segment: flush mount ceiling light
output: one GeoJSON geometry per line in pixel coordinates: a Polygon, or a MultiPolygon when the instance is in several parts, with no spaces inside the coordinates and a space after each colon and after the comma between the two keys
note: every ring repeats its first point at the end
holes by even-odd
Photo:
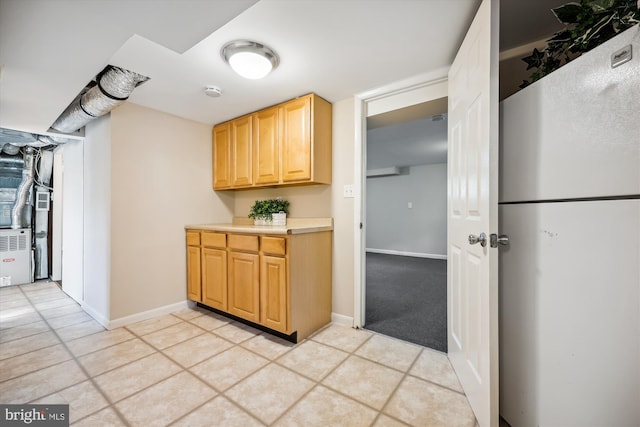
{"type": "Polygon", "coordinates": [[[248,79],[260,79],[266,76],[270,71],[278,66],[279,62],[279,58],[275,51],[264,45],[256,42],[245,40],[237,40],[225,44],[221,50],[221,54],[224,59],[237,74],[248,79]]]}

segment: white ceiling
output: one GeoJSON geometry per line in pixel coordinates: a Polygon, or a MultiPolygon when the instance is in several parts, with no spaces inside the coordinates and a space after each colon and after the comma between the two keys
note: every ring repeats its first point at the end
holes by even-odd
{"type": "MultiPolygon", "coordinates": [[[[447,162],[447,120],[433,122],[430,117],[447,111],[446,99],[421,104],[367,118],[367,170],[393,167],[402,167],[447,162]]],[[[500,21],[500,50],[504,51],[548,38],[563,27],[549,10],[570,0],[539,0],[533,1],[511,0],[501,0],[500,21]]]]}
{"type": "MultiPolygon", "coordinates": [[[[449,65],[481,0],[65,0],[64,0],[0,0],[0,127],[44,134],[58,116],[90,80],[109,63],[149,76],[151,80],[136,89],[128,101],[200,122],[214,124],[312,91],[332,102],[348,98],[358,93],[449,65]],[[234,74],[220,57],[219,50],[224,43],[237,38],[249,38],[269,45],[279,53],[282,63],[271,75],[260,81],[246,80],[234,74]],[[207,84],[222,87],[223,95],[218,99],[205,96],[202,91],[207,84]]],[[[501,44],[507,48],[552,34],[558,27],[548,10],[565,0],[541,0],[534,2],[501,0],[501,44]]]]}
{"type": "Polygon", "coordinates": [[[367,170],[384,168],[396,166],[403,167],[447,162],[447,121],[446,117],[442,120],[434,121],[429,117],[402,123],[368,130],[366,143],[367,149],[367,170]]]}
{"type": "Polygon", "coordinates": [[[0,127],[44,133],[69,103],[105,65],[112,64],[149,76],[151,80],[137,88],[130,98],[131,102],[208,124],[214,124],[312,91],[332,102],[348,98],[358,93],[450,64],[480,0],[263,0],[255,3],[251,0],[84,0],[0,0],[0,127]],[[223,44],[237,38],[248,38],[269,45],[279,53],[282,63],[271,75],[260,81],[246,80],[234,74],[219,56],[223,44]],[[223,95],[218,99],[205,96],[202,91],[207,84],[222,87],[223,95]]]}

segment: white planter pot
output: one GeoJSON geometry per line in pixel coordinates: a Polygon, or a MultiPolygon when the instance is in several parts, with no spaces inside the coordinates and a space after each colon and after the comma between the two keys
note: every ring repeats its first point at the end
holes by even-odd
{"type": "Polygon", "coordinates": [[[272,214],[272,225],[277,226],[285,226],[286,224],[286,213],[282,212],[278,213],[276,213],[272,214]]]}
{"type": "Polygon", "coordinates": [[[272,225],[272,220],[268,220],[263,218],[257,218],[255,219],[254,220],[254,225],[259,226],[263,226],[272,225]]]}

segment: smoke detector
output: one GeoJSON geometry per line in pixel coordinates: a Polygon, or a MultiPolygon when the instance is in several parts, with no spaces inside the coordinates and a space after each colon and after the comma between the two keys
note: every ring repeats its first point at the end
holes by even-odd
{"type": "Polygon", "coordinates": [[[204,90],[205,94],[211,97],[212,97],[216,98],[221,96],[222,92],[222,91],[219,87],[215,86],[206,86],[204,90]]]}

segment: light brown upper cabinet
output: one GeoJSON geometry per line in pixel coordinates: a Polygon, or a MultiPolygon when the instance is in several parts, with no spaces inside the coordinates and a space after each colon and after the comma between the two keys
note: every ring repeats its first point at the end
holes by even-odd
{"type": "MultiPolygon", "coordinates": [[[[309,94],[228,122],[214,126],[214,159],[213,164],[214,190],[237,189],[271,186],[315,184],[330,184],[332,172],[332,107],[330,103],[314,94],[309,94]],[[224,156],[225,137],[230,160],[225,164],[230,171],[226,186],[223,178],[219,178],[218,167],[224,168],[224,159],[218,160],[215,155],[224,156]],[[227,127],[226,135],[223,127],[227,127]]],[[[223,170],[219,173],[223,177],[226,172],[223,170]]]]}
{"type": "Polygon", "coordinates": [[[255,183],[257,185],[277,184],[280,179],[280,148],[279,125],[279,107],[276,106],[253,114],[253,134],[255,183]]]}
{"type": "Polygon", "coordinates": [[[230,172],[230,123],[228,122],[214,127],[213,132],[213,143],[212,147],[213,161],[213,189],[227,189],[231,187],[230,172]]]}
{"type": "Polygon", "coordinates": [[[319,97],[312,95],[308,95],[282,104],[280,108],[280,114],[282,174],[282,183],[288,183],[305,182],[310,181],[316,183],[331,183],[331,144],[326,144],[322,141],[331,141],[331,105],[319,97]]]}
{"type": "Polygon", "coordinates": [[[230,142],[231,148],[230,152],[231,166],[231,187],[243,187],[253,185],[252,172],[252,116],[245,116],[234,120],[230,123],[231,129],[231,135],[230,142]]]}

